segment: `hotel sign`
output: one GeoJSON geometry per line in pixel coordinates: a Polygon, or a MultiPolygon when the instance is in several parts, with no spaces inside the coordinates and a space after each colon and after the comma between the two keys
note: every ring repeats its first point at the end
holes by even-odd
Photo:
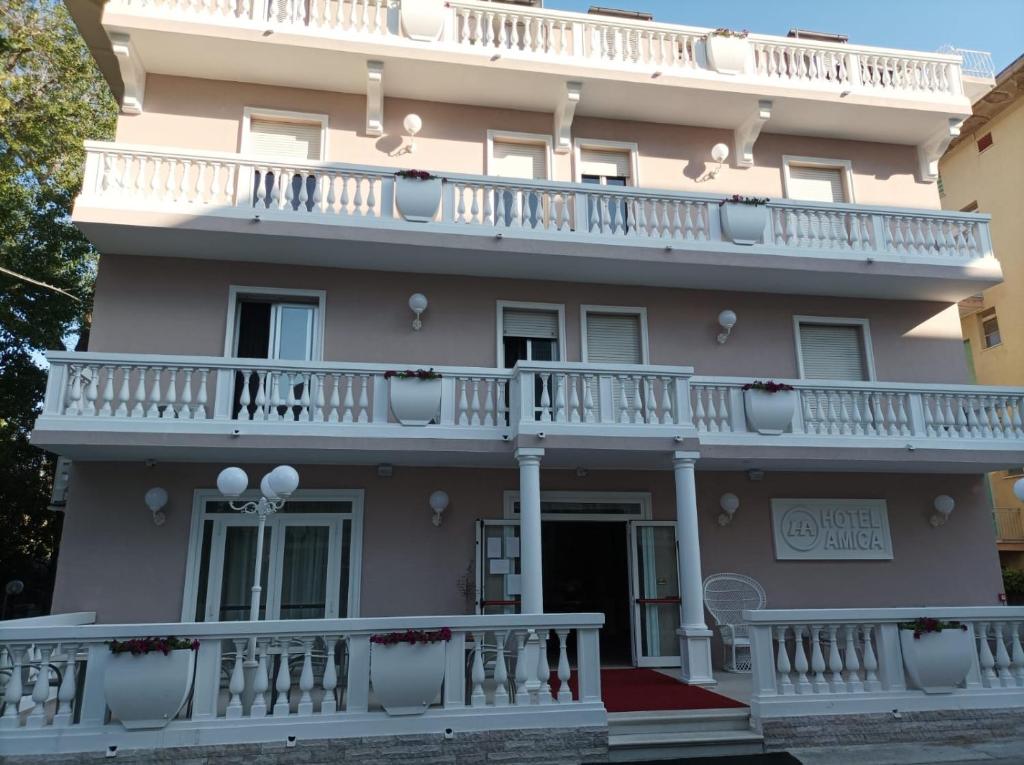
{"type": "Polygon", "coordinates": [[[869,499],[772,499],[772,521],[776,559],[781,560],[889,560],[893,558],[891,537],[885,500],[869,499]]]}

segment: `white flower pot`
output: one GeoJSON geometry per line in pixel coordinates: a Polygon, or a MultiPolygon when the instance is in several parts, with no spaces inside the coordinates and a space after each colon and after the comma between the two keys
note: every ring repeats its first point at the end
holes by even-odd
{"type": "Polygon", "coordinates": [[[740,74],[746,71],[749,48],[748,40],[744,38],[715,35],[709,35],[705,40],[706,52],[709,65],[717,72],[727,74],[740,74]]]}
{"type": "Polygon", "coordinates": [[[432,643],[419,643],[371,644],[370,675],[374,695],[388,714],[393,716],[423,714],[439,695],[444,677],[446,650],[446,640],[432,643]]]}
{"type": "Polygon", "coordinates": [[[766,227],[768,223],[768,208],[763,205],[753,205],[728,202],[720,206],[720,215],[723,237],[736,244],[749,245],[763,242],[766,227]]]}
{"type": "Polygon", "coordinates": [[[786,431],[790,426],[794,417],[797,398],[796,391],[782,391],[771,393],[761,390],[751,389],[744,392],[744,402],[747,421],[750,428],[760,434],[771,435],[777,435],[786,431]]]}
{"type": "Polygon", "coordinates": [[[434,41],[438,39],[443,29],[445,17],[445,0],[402,0],[400,11],[401,25],[407,37],[415,40],[426,41],[434,41]]]}
{"type": "Polygon", "coordinates": [[[441,202],[442,182],[440,178],[425,180],[396,176],[395,199],[398,209],[405,220],[412,222],[430,222],[434,220],[441,202]]]}
{"type": "Polygon", "coordinates": [[[107,706],[125,728],[131,730],[163,728],[177,715],[188,698],[192,687],[196,652],[190,649],[178,649],[166,655],[158,651],[137,655],[129,653],[111,654],[104,675],[104,692],[107,706]]]}
{"type": "Polygon", "coordinates": [[[936,632],[923,634],[916,640],[912,629],[900,629],[900,640],[904,664],[911,686],[930,694],[953,693],[965,679],[973,661],[974,637],[969,629],[949,628],[936,632]]]}
{"type": "Polygon", "coordinates": [[[423,380],[415,378],[407,378],[391,377],[390,382],[390,402],[391,410],[397,420],[404,425],[420,426],[427,425],[439,415],[442,390],[441,379],[423,380]]]}

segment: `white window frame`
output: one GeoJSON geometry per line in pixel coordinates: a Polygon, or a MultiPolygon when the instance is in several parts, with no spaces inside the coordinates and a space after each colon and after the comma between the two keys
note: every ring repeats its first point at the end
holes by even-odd
{"type": "Polygon", "coordinates": [[[513,301],[498,300],[496,304],[496,348],[497,368],[505,369],[503,323],[505,308],[544,311],[557,311],[559,336],[558,341],[558,362],[564,361],[566,356],[565,347],[566,341],[565,304],[513,301]]]}
{"type": "MultiPolygon", "coordinates": [[[[608,513],[579,514],[575,513],[542,513],[542,520],[583,521],[597,521],[624,522],[634,520],[648,521],[652,519],[652,495],[648,492],[563,491],[542,491],[540,495],[541,502],[548,501],[579,502],[640,503],[641,513],[639,517],[608,513]]],[[[520,499],[520,492],[516,490],[508,490],[503,493],[503,518],[510,520],[518,520],[520,516],[514,513],[514,503],[520,499]]]]}
{"type": "MultiPolygon", "coordinates": [[[[790,195],[791,177],[791,165],[824,169],[840,170],[842,177],[846,199],[846,204],[854,204],[856,200],[854,190],[852,167],[852,161],[845,159],[836,159],[787,155],[783,155],[782,160],[783,184],[783,192],[786,199],[793,199],[790,195]]],[[[794,200],[798,201],[810,201],[808,200],[794,200]]]]}
{"type": "Polygon", "coordinates": [[[321,133],[320,138],[320,155],[317,159],[321,161],[326,159],[328,155],[328,114],[300,112],[285,110],[247,106],[243,108],[242,127],[239,146],[241,155],[248,155],[251,151],[251,122],[253,118],[284,122],[298,122],[319,124],[321,133]]]}
{"type": "Polygon", "coordinates": [[[793,327],[799,379],[805,379],[800,332],[801,323],[816,324],[827,324],[851,326],[857,326],[861,329],[868,381],[876,381],[876,374],[871,337],[869,320],[863,318],[831,317],[800,315],[793,315],[793,327]]]}
{"type": "Polygon", "coordinates": [[[628,152],[630,167],[630,177],[627,187],[636,187],[640,186],[638,167],[638,144],[634,142],[617,141],[598,139],[575,138],[573,142],[573,178],[576,183],[582,183],[582,165],[581,150],[585,148],[598,150],[628,152]]]}
{"type": "Polygon", "coordinates": [[[492,176],[495,162],[494,153],[494,145],[495,141],[502,142],[533,144],[543,144],[545,151],[545,168],[546,172],[544,180],[552,180],[553,168],[553,140],[552,135],[489,129],[486,132],[486,160],[485,175],[492,176]]]}
{"type": "Polygon", "coordinates": [[[317,311],[317,319],[314,327],[313,344],[313,360],[318,361],[323,359],[326,295],[326,290],[317,290],[231,285],[229,287],[227,316],[224,347],[224,357],[233,358],[238,330],[239,313],[237,309],[240,298],[251,297],[265,297],[277,300],[292,297],[302,298],[302,302],[310,303],[310,298],[316,299],[317,311]]]}
{"type": "MultiPolygon", "coordinates": [[[[360,604],[363,532],[364,490],[337,489],[315,490],[300,490],[292,494],[292,499],[310,501],[346,501],[352,504],[351,518],[352,522],[350,545],[348,611],[348,617],[359,617],[360,604]]],[[[204,524],[208,517],[204,507],[211,501],[223,501],[223,496],[217,489],[197,489],[194,493],[189,535],[181,616],[181,622],[194,622],[198,596],[204,524]]],[[[243,501],[258,498],[259,492],[251,489],[239,498],[243,501]]],[[[336,513],[296,514],[299,519],[315,515],[328,518],[336,513]]],[[[250,516],[254,525],[258,522],[254,516],[250,516]]],[[[271,601],[269,592],[267,599],[268,606],[271,601]]]]}
{"type": "Polygon", "coordinates": [[[584,304],[580,306],[581,357],[582,363],[588,363],[587,336],[587,314],[592,313],[605,313],[635,315],[640,318],[642,361],[642,365],[650,365],[647,311],[646,307],[611,306],[584,304]]]}

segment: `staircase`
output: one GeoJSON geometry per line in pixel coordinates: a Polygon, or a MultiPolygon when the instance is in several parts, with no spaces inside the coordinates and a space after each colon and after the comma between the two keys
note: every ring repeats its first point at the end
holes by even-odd
{"type": "Polygon", "coordinates": [[[700,757],[731,756],[764,753],[763,737],[751,730],[749,709],[691,710],[677,710],[613,713],[609,713],[609,761],[614,762],[642,762],[700,757]]]}

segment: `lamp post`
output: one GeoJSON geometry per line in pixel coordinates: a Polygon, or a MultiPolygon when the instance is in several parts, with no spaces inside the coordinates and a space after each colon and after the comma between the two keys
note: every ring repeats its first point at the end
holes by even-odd
{"type": "Polygon", "coordinates": [[[247,489],[249,479],[245,471],[238,467],[228,467],[221,471],[217,479],[218,490],[229,499],[229,505],[232,509],[248,515],[257,514],[258,522],[253,586],[251,592],[250,621],[258,621],[262,587],[261,586],[263,547],[266,518],[281,508],[298,487],[299,477],[295,469],[287,465],[280,465],[261,479],[260,488],[261,495],[258,500],[236,501],[247,489]]]}

